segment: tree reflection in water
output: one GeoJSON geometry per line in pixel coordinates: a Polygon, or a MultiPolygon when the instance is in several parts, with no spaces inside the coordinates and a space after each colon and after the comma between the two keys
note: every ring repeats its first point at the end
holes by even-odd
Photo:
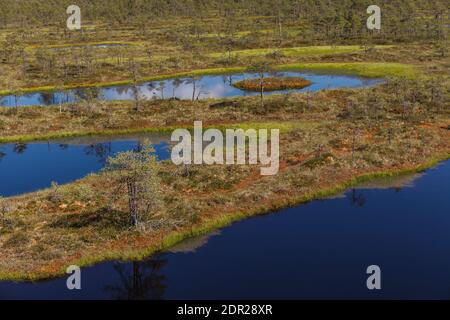
{"type": "Polygon", "coordinates": [[[27,149],[27,144],[23,143],[17,143],[15,144],[14,144],[13,148],[13,152],[19,154],[23,154],[27,149]]]}
{"type": "Polygon", "coordinates": [[[351,205],[353,206],[362,207],[365,205],[366,201],[366,200],[362,192],[362,191],[355,189],[352,189],[350,200],[351,205]],[[357,192],[359,191],[359,193],[357,192]]]}
{"type": "Polygon", "coordinates": [[[39,100],[41,105],[49,105],[56,104],[60,102],[56,93],[48,92],[44,92],[40,94],[39,100]]]}
{"type": "Polygon", "coordinates": [[[98,158],[100,163],[102,164],[106,164],[107,159],[112,155],[112,146],[111,142],[107,142],[109,143],[104,143],[92,144],[84,148],[84,151],[87,156],[94,156],[98,158]]]}
{"type": "MultiPolygon", "coordinates": [[[[90,144],[84,147],[83,151],[86,156],[93,156],[99,159],[99,163],[104,165],[109,157],[114,156],[113,146],[112,144],[114,141],[113,142],[97,143],[90,144]]],[[[16,143],[12,145],[12,152],[20,155],[25,153],[28,148],[28,144],[24,143],[16,143]]],[[[67,143],[58,143],[56,146],[62,151],[68,150],[72,146],[67,143]]],[[[142,141],[138,140],[135,147],[132,148],[133,151],[139,152],[142,148],[142,141]]],[[[47,141],[47,148],[50,153],[54,145],[49,141],[47,141]]],[[[0,151],[0,161],[7,156],[7,153],[0,151]]]]}
{"type": "Polygon", "coordinates": [[[139,140],[136,145],[136,146],[133,150],[133,151],[138,153],[142,151],[144,146],[142,141],[139,140]]]}
{"type": "Polygon", "coordinates": [[[132,269],[126,267],[131,265],[118,263],[113,266],[118,274],[121,283],[117,285],[108,285],[103,289],[107,292],[111,293],[111,298],[121,300],[160,300],[164,298],[166,287],[165,283],[166,276],[161,274],[161,270],[167,263],[167,259],[156,257],[140,262],[132,262],[132,269]]]}
{"type": "Polygon", "coordinates": [[[223,76],[222,80],[224,84],[229,84],[231,87],[233,84],[233,76],[231,75],[226,75],[224,76],[223,76]]]}
{"type": "MultiPolygon", "coordinates": [[[[85,147],[84,150],[85,155],[90,156],[94,156],[98,158],[100,163],[104,165],[105,165],[108,158],[114,155],[114,153],[112,149],[112,143],[110,142],[106,142],[108,143],[104,143],[92,144],[85,147]]],[[[135,152],[138,152],[142,150],[143,146],[142,141],[138,140],[135,147],[131,149],[135,152]]]]}

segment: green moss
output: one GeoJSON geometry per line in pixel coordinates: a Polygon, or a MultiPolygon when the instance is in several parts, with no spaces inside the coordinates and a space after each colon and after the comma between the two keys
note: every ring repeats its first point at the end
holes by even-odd
{"type": "MultiPolygon", "coordinates": [[[[245,57],[260,56],[264,56],[276,52],[289,57],[304,56],[315,56],[328,55],[350,53],[363,51],[365,49],[360,46],[354,45],[347,46],[309,46],[303,47],[281,48],[269,48],[253,49],[232,51],[231,54],[235,56],[245,57]]],[[[211,57],[216,58],[222,57],[225,53],[213,53],[208,55],[211,57]]],[[[384,45],[375,46],[376,49],[382,49],[391,48],[394,46],[384,45]]]]}
{"type": "Polygon", "coordinates": [[[410,79],[414,79],[418,73],[415,67],[411,65],[399,63],[361,62],[355,63],[308,63],[284,65],[276,67],[276,69],[281,71],[298,70],[305,70],[325,72],[332,72],[348,74],[371,78],[394,77],[404,77],[410,79]]]}

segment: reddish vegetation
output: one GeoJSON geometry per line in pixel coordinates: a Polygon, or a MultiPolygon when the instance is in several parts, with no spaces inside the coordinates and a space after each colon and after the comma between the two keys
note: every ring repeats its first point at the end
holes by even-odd
{"type": "Polygon", "coordinates": [[[300,89],[311,85],[312,82],[303,78],[297,77],[286,77],[278,78],[272,77],[263,79],[261,83],[261,79],[248,79],[235,83],[234,86],[242,90],[249,91],[261,91],[261,84],[262,84],[264,91],[274,91],[292,89],[300,89]]]}

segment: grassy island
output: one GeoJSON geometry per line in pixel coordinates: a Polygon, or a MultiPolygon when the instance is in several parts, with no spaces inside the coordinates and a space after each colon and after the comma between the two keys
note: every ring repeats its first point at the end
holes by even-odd
{"type": "Polygon", "coordinates": [[[159,209],[138,229],[130,228],[127,217],[128,204],[123,198],[115,200],[116,189],[109,177],[101,173],[90,175],[75,182],[32,193],[0,200],[0,245],[3,258],[0,262],[0,279],[39,279],[63,274],[66,267],[72,264],[83,266],[111,259],[142,259],[155,252],[167,248],[188,237],[203,234],[249,216],[260,214],[340,192],[357,183],[371,178],[420,171],[450,156],[449,110],[445,103],[446,81],[434,84],[426,80],[412,80],[398,79],[373,88],[354,90],[332,90],[309,94],[277,95],[267,97],[262,107],[255,96],[232,99],[234,103],[219,109],[210,109],[210,101],[144,101],[138,111],[134,111],[132,102],[100,102],[84,107],[80,105],[67,106],[61,111],[56,107],[35,107],[1,110],[0,119],[4,125],[3,134],[10,132],[9,141],[31,138],[45,137],[48,122],[54,123],[53,134],[57,136],[84,134],[121,132],[154,131],[192,125],[194,120],[203,119],[205,127],[228,128],[281,128],[280,155],[280,171],[278,175],[267,177],[259,176],[259,166],[192,165],[187,168],[177,167],[169,161],[158,164],[157,174],[161,196],[159,209]],[[414,109],[404,109],[398,103],[404,99],[408,102],[417,101],[414,109]],[[177,116],[180,112],[185,115],[183,123],[177,116]]]}
{"type": "Polygon", "coordinates": [[[257,79],[248,79],[237,82],[233,84],[233,86],[242,90],[247,91],[251,91],[260,92],[261,90],[266,91],[278,91],[292,89],[301,89],[311,85],[312,82],[303,78],[299,77],[269,77],[271,78],[257,79]]]}
{"type": "MultiPolygon", "coordinates": [[[[110,173],[100,171],[63,185],[52,185],[32,193],[0,198],[0,280],[34,280],[63,275],[68,265],[84,266],[112,259],[143,259],[186,238],[207,233],[241,219],[338,193],[362,181],[373,178],[421,171],[450,157],[450,92],[448,32],[444,19],[436,19],[448,5],[448,0],[418,1],[413,6],[406,0],[383,3],[383,27],[381,32],[365,30],[366,8],[362,3],[349,7],[349,1],[249,1],[153,1],[106,1],[108,5],[81,0],[83,30],[66,31],[66,0],[34,1],[0,0],[0,170],[3,161],[18,159],[28,143],[60,138],[94,135],[107,136],[171,131],[181,128],[191,129],[195,121],[203,121],[203,129],[280,129],[279,174],[272,176],[260,176],[260,165],[175,165],[169,161],[151,163],[151,174],[143,173],[153,184],[143,188],[154,201],[148,214],[141,216],[138,227],[130,225],[130,204],[126,188],[117,188],[121,177],[113,168],[127,167],[128,158],[133,159],[131,151],[117,160],[110,173]],[[259,79],[246,80],[233,84],[239,89],[260,92],[263,77],[263,91],[305,88],[312,83],[299,77],[264,78],[267,74],[279,71],[305,71],[329,75],[342,74],[367,78],[384,78],[382,82],[362,88],[286,93],[202,100],[202,76],[219,75],[224,83],[232,83],[233,75],[251,72],[260,75],[259,79]],[[132,92],[133,100],[105,101],[95,90],[118,85],[125,92],[132,92]],[[47,106],[19,106],[16,101],[38,92],[42,101],[53,101],[47,106]],[[69,89],[79,96],[70,103],[54,100],[53,93],[69,89]],[[177,98],[181,79],[190,85],[181,100],[177,98]],[[145,89],[139,84],[151,82],[145,89]],[[88,87],[92,90],[75,90],[88,87]]],[[[26,165],[40,173],[39,162],[34,158],[27,162],[16,161],[18,172],[26,165]]],[[[5,179],[0,173],[0,182],[14,192],[14,177],[5,179]]]]}

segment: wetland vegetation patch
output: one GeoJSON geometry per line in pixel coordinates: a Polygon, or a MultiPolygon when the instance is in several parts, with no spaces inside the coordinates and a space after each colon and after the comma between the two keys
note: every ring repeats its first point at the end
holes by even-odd
{"type": "Polygon", "coordinates": [[[247,79],[234,83],[234,87],[247,91],[257,91],[255,92],[264,91],[276,91],[292,89],[301,89],[310,86],[312,82],[301,77],[271,77],[263,79],[247,79]]]}

